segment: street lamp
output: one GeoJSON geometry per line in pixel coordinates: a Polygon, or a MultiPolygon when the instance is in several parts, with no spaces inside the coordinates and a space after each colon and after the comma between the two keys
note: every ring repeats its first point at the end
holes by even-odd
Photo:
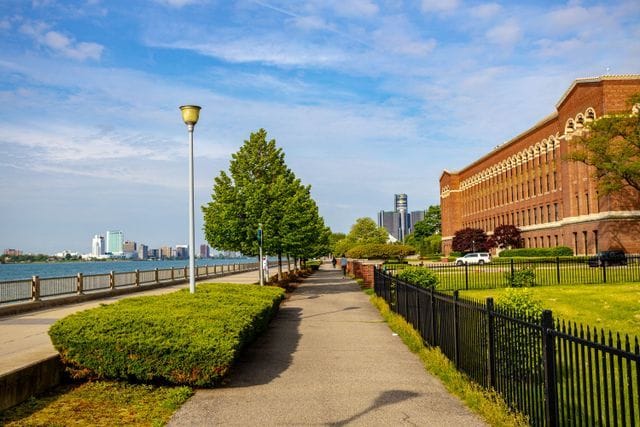
{"type": "Polygon", "coordinates": [[[189,284],[190,293],[195,293],[195,238],[194,215],[194,178],[193,155],[193,129],[198,120],[201,107],[194,105],[185,105],[180,107],[182,118],[188,129],[189,139],[189,269],[190,273],[189,284]]]}

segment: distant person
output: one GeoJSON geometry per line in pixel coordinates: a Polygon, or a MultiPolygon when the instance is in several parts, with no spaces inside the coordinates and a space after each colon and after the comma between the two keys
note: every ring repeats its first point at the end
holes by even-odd
{"type": "Polygon", "coordinates": [[[335,269],[337,262],[336,258],[333,256],[332,255],[332,260],[331,262],[333,266],[334,270],[335,269]]]}
{"type": "Polygon", "coordinates": [[[343,278],[346,278],[347,263],[347,259],[344,255],[341,257],[341,261],[340,261],[343,274],[343,278]]]}
{"type": "Polygon", "coordinates": [[[263,276],[266,283],[269,279],[269,269],[268,260],[267,256],[264,256],[262,262],[263,276]]]}

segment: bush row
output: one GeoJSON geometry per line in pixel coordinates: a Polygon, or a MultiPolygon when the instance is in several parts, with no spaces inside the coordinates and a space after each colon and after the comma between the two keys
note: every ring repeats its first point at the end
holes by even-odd
{"type": "Polygon", "coordinates": [[[500,257],[545,257],[568,256],[572,256],[574,251],[570,248],[565,246],[557,246],[559,247],[547,248],[530,248],[510,249],[500,252],[500,257]]]}
{"type": "Polygon", "coordinates": [[[228,284],[201,284],[194,295],[185,290],[165,295],[131,298],[78,313],[57,321],[50,329],[49,334],[64,363],[73,376],[123,379],[145,382],[158,382],[199,386],[211,386],[226,374],[239,352],[263,330],[277,310],[285,292],[281,288],[228,284]]]}
{"type": "Polygon", "coordinates": [[[363,259],[402,259],[407,256],[415,254],[415,249],[411,246],[399,244],[366,244],[362,245],[359,245],[352,248],[346,254],[348,258],[363,259]]]}

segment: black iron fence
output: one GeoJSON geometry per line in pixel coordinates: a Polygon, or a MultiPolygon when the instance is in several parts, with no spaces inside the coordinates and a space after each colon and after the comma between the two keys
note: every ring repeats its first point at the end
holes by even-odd
{"type": "MultiPolygon", "coordinates": [[[[632,282],[640,282],[640,256],[626,256],[626,265],[610,265],[605,263],[598,266],[591,266],[588,259],[555,258],[538,260],[504,259],[495,258],[492,262],[480,265],[457,265],[453,263],[447,263],[431,264],[426,266],[438,276],[439,282],[438,290],[460,290],[496,288],[511,286],[518,273],[524,271],[530,271],[535,285],[590,284],[632,282]]],[[[398,269],[398,264],[392,267],[384,269],[392,274],[398,269]]]]}
{"type": "Polygon", "coordinates": [[[492,298],[482,301],[459,298],[457,291],[450,295],[410,285],[376,268],[374,275],[374,286],[376,294],[384,299],[396,313],[400,314],[417,330],[428,345],[438,347],[458,368],[476,382],[499,393],[511,407],[527,416],[532,426],[640,426],[640,345],[637,337],[632,340],[579,325],[553,320],[551,311],[544,311],[541,319],[525,318],[494,305],[492,298]]]}

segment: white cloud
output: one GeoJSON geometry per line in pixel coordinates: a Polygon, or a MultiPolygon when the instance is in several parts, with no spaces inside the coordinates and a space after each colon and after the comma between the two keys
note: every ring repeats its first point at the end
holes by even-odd
{"type": "Polygon", "coordinates": [[[510,47],[516,44],[522,38],[522,30],[516,21],[512,19],[507,21],[488,30],[485,35],[488,41],[495,44],[501,45],[505,47],[510,47]]]}
{"type": "Polygon", "coordinates": [[[421,8],[423,12],[450,12],[458,8],[459,4],[459,0],[421,0],[421,8]]]}
{"type": "Polygon", "coordinates": [[[496,3],[485,3],[471,8],[470,11],[471,15],[477,18],[486,19],[492,18],[498,14],[502,9],[500,5],[496,3]]]}
{"type": "Polygon", "coordinates": [[[334,10],[340,15],[351,17],[360,17],[364,16],[369,17],[376,15],[379,11],[379,7],[375,3],[370,0],[339,0],[333,3],[334,10]]]}
{"type": "Polygon", "coordinates": [[[189,5],[199,3],[202,1],[200,0],[156,0],[158,3],[167,5],[171,7],[180,8],[189,5]]]}
{"type": "Polygon", "coordinates": [[[57,53],[70,58],[82,61],[89,59],[99,60],[105,47],[94,42],[77,42],[73,39],[57,31],[47,31],[50,27],[47,23],[39,22],[35,23],[25,23],[20,27],[20,31],[24,34],[34,39],[38,44],[46,47],[57,53]]]}
{"type": "Polygon", "coordinates": [[[585,42],[577,38],[570,38],[572,39],[563,40],[541,39],[535,42],[535,44],[538,48],[538,55],[545,57],[564,57],[568,55],[580,55],[584,49],[588,48],[585,42]]]}

